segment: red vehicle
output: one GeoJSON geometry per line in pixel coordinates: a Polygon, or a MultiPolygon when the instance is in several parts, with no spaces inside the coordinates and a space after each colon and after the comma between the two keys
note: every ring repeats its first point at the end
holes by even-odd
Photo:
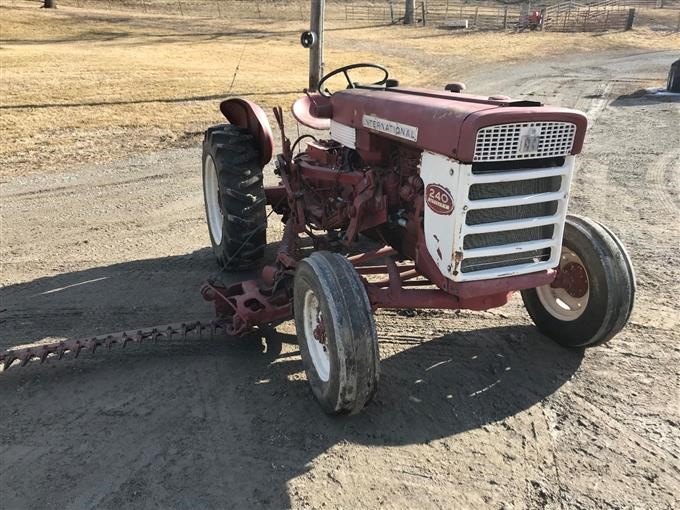
{"type": "Polygon", "coordinates": [[[542,15],[541,11],[535,10],[530,12],[526,19],[526,26],[532,30],[538,29],[541,25],[542,19],[542,15]]]}
{"type": "Polygon", "coordinates": [[[293,116],[303,125],[329,134],[326,139],[304,134],[291,144],[285,133],[281,108],[274,109],[282,138],[282,152],[275,156],[275,172],[280,178],[279,186],[263,187],[263,168],[273,157],[273,134],[264,111],[247,99],[229,98],[219,106],[229,122],[207,129],[203,146],[203,175],[205,204],[210,236],[217,260],[226,270],[257,267],[266,247],[267,204],[286,224],[275,263],[263,268],[261,278],[228,286],[209,281],[202,290],[204,298],[214,301],[218,318],[229,334],[238,335],[294,317],[304,366],[315,397],[328,413],[356,413],[372,399],[379,380],[378,337],[372,311],[381,308],[426,308],[483,310],[504,305],[514,292],[520,291],[527,311],[541,332],[566,347],[591,347],[608,341],[627,324],[634,302],[635,280],[632,266],[623,245],[611,231],[596,221],[567,214],[570,184],[586,132],[586,117],[580,112],[533,102],[397,86],[383,67],[373,64],[357,64],[335,70],[322,78],[319,94],[306,94],[293,105],[293,116]],[[350,74],[355,68],[374,68],[384,74],[378,82],[363,86],[352,81],[350,74]],[[329,78],[343,74],[349,87],[331,94],[324,86],[329,78]],[[360,237],[371,239],[379,247],[370,251],[357,250],[360,237]],[[303,254],[298,241],[304,236],[313,242],[311,253],[303,254]]]}

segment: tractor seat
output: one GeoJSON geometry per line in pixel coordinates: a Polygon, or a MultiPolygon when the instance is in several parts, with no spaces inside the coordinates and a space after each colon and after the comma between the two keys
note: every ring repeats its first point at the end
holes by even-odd
{"type": "Polygon", "coordinates": [[[329,130],[332,114],[332,110],[331,99],[317,94],[311,94],[305,95],[296,100],[292,107],[292,113],[294,118],[301,124],[307,127],[317,130],[329,130]]]}

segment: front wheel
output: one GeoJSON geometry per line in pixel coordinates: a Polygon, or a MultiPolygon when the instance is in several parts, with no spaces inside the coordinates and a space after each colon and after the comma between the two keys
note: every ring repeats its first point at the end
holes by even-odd
{"type": "Polygon", "coordinates": [[[295,273],[294,292],[294,310],[297,333],[303,363],[309,383],[317,400],[328,414],[353,414],[359,412],[372,398],[376,391],[379,377],[379,358],[377,336],[372,310],[362,281],[349,261],[339,254],[321,251],[313,254],[299,263],[295,273]]]}
{"type": "Polygon", "coordinates": [[[570,347],[588,347],[598,345],[608,341],[626,325],[633,307],[635,291],[635,278],[632,264],[620,240],[605,227],[587,218],[569,215],[566,220],[560,261],[555,281],[547,285],[522,291],[522,297],[527,311],[540,331],[563,346],[570,347]]]}

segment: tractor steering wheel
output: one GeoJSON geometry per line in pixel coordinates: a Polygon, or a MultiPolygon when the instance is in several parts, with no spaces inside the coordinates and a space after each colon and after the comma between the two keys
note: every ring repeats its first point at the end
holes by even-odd
{"type": "Polygon", "coordinates": [[[385,85],[389,77],[388,71],[384,67],[377,64],[367,63],[357,63],[338,68],[325,75],[320,81],[318,85],[318,90],[319,94],[325,97],[331,97],[332,93],[326,89],[323,88],[323,84],[332,77],[340,73],[343,73],[348,83],[348,88],[356,88],[357,83],[352,82],[347,71],[358,68],[374,68],[384,72],[384,78],[369,85],[385,85]]]}

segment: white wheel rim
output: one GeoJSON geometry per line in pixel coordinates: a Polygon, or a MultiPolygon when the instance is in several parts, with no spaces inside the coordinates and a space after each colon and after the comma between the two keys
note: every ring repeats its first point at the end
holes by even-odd
{"type": "Polygon", "coordinates": [[[219,189],[216,168],[212,156],[208,155],[205,160],[204,177],[204,194],[206,206],[209,229],[215,244],[220,245],[222,240],[223,230],[223,224],[224,220],[219,200],[219,189]]]}
{"type": "MultiPolygon", "coordinates": [[[[589,290],[590,286],[588,281],[587,290],[583,296],[577,297],[572,296],[566,289],[553,287],[549,284],[536,288],[538,298],[545,309],[556,318],[563,321],[572,321],[578,319],[584,312],[587,306],[589,298],[589,290]]],[[[583,267],[585,272],[585,266],[579,256],[574,252],[563,246],[559,266],[561,270],[570,263],[576,263],[583,267]]]]}
{"type": "MultiPolygon", "coordinates": [[[[323,325],[323,320],[318,300],[312,290],[307,290],[304,299],[303,311],[304,329],[304,335],[307,347],[315,369],[320,381],[327,382],[330,376],[330,357],[326,345],[314,335],[316,330],[318,335],[319,327],[323,325]]],[[[324,333],[322,339],[326,339],[324,333]]]]}

